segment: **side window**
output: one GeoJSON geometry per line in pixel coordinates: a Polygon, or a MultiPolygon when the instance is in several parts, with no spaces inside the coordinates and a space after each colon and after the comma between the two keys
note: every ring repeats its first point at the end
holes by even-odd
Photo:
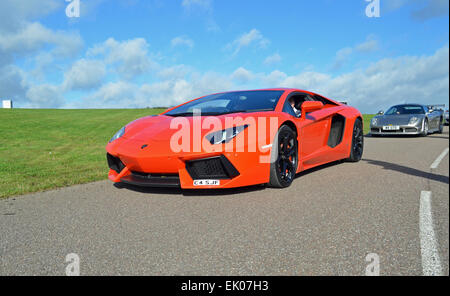
{"type": "Polygon", "coordinates": [[[284,104],[283,109],[282,111],[291,115],[297,118],[301,116],[301,106],[304,101],[306,101],[310,100],[307,95],[297,94],[293,95],[286,100],[284,104]],[[292,103],[294,104],[294,108],[292,107],[292,103]],[[293,109],[295,108],[296,110],[293,109]]]}
{"type": "Polygon", "coordinates": [[[286,100],[283,107],[282,112],[286,113],[292,116],[297,117],[289,101],[290,100],[286,100]]]}
{"type": "Polygon", "coordinates": [[[334,104],[328,100],[323,97],[319,95],[315,95],[314,98],[314,100],[322,102],[325,106],[327,104],[331,104],[336,105],[334,104]]]}

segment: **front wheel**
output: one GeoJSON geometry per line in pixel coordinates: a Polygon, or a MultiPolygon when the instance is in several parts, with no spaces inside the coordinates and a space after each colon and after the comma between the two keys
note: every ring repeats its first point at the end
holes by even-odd
{"type": "Polygon", "coordinates": [[[425,118],[423,131],[421,135],[423,137],[424,137],[428,136],[429,132],[429,126],[427,118],[426,120],[425,118]]]}
{"type": "Polygon", "coordinates": [[[444,122],[443,118],[440,118],[439,124],[439,128],[438,133],[441,134],[443,133],[444,126],[444,122]]]}
{"type": "Polygon", "coordinates": [[[347,160],[347,161],[352,162],[358,162],[361,160],[363,152],[364,146],[364,142],[363,127],[362,122],[359,118],[355,120],[352,137],[352,144],[351,149],[350,156],[347,160]]]}
{"type": "Polygon", "coordinates": [[[294,179],[298,164],[298,145],[296,133],[288,126],[284,125],[279,130],[272,147],[272,153],[270,171],[270,180],[268,185],[271,187],[280,188],[284,188],[290,186],[294,179]]]}

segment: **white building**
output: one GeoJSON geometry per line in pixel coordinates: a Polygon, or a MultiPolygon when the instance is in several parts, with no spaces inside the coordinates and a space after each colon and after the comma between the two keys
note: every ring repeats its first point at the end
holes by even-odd
{"type": "Polygon", "coordinates": [[[3,100],[2,103],[3,108],[9,109],[13,108],[13,105],[12,100],[3,100]]]}

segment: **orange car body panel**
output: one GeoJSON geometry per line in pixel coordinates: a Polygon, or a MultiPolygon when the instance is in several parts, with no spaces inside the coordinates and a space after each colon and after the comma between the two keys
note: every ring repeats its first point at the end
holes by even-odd
{"type": "MultiPolygon", "coordinates": [[[[157,116],[150,116],[138,119],[127,125],[125,134],[120,138],[106,145],[106,149],[109,154],[120,159],[126,167],[119,173],[110,168],[108,176],[111,181],[120,182],[123,177],[130,175],[132,171],[156,174],[178,174],[181,188],[186,189],[198,189],[186,168],[186,161],[224,155],[238,171],[239,175],[230,179],[221,180],[220,185],[209,185],[199,187],[203,189],[231,188],[268,183],[270,175],[270,161],[261,161],[261,157],[270,158],[271,148],[261,149],[261,145],[253,151],[247,147],[259,145],[253,140],[248,140],[244,131],[231,141],[236,147],[233,152],[224,151],[224,144],[213,145],[206,141],[207,149],[194,150],[194,140],[190,144],[190,152],[173,152],[170,145],[170,140],[177,130],[168,128],[173,117],[163,115],[170,109],[157,116]]],[[[242,113],[214,116],[221,121],[223,128],[228,128],[225,123],[225,117],[241,117],[244,121],[250,117],[277,118],[278,125],[276,129],[287,122],[296,126],[298,138],[299,158],[297,173],[321,165],[350,157],[350,153],[354,123],[357,118],[362,118],[361,114],[357,109],[326,98],[332,104],[326,104],[320,109],[298,118],[282,112],[286,99],[293,93],[315,94],[304,90],[275,88],[266,90],[280,90],[284,91],[274,110],[269,112],[242,113]],[[345,117],[345,126],[341,143],[332,149],[327,145],[332,119],[335,113],[345,117]]],[[[266,132],[267,146],[274,141],[274,136],[267,127],[266,132]]],[[[201,130],[200,139],[204,139],[206,135],[215,130],[201,130]]],[[[265,130],[256,119],[254,128],[265,130]]],[[[192,125],[193,117],[185,117],[192,125]]]]}

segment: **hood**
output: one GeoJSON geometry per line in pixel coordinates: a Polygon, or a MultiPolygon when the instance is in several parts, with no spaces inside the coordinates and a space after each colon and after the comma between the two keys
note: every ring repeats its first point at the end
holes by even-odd
{"type": "Polygon", "coordinates": [[[132,122],[127,125],[123,138],[129,140],[153,142],[164,142],[169,141],[175,133],[179,132],[183,123],[183,128],[187,125],[190,129],[191,136],[194,124],[202,126],[206,125],[206,129],[201,129],[201,138],[214,131],[236,126],[247,124],[247,122],[243,122],[249,117],[253,117],[256,118],[262,116],[267,116],[267,112],[260,113],[241,113],[229,114],[218,116],[213,116],[220,124],[219,128],[214,128],[214,125],[208,125],[211,121],[211,116],[202,116],[199,122],[196,118],[191,116],[187,117],[174,117],[163,115],[145,117],[132,122]],[[230,117],[234,119],[234,123],[224,119],[230,117]],[[242,124],[241,122],[238,118],[242,118],[242,124]]]}
{"type": "Polygon", "coordinates": [[[414,115],[408,114],[406,115],[387,115],[377,116],[378,121],[377,125],[390,125],[388,124],[395,125],[408,125],[412,117],[422,118],[425,116],[421,114],[414,115]]]}

